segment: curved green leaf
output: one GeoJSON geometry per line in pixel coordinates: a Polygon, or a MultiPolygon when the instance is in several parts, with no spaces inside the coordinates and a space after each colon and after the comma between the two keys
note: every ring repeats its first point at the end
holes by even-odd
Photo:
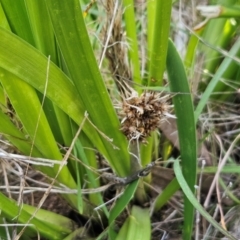
{"type": "Polygon", "coordinates": [[[166,61],[168,41],[170,27],[171,11],[172,5],[172,1],[171,1],[160,0],[156,1],[156,6],[155,19],[153,35],[153,40],[151,51],[151,57],[149,65],[150,67],[149,73],[148,86],[161,86],[162,84],[163,75],[166,65],[166,61]]]}
{"type": "Polygon", "coordinates": [[[151,239],[151,226],[149,213],[149,209],[143,209],[139,207],[133,205],[132,209],[131,214],[125,222],[118,235],[116,239],[117,240],[125,239],[126,240],[138,239],[139,240],[146,240],[151,239]]]}
{"type": "Polygon", "coordinates": [[[177,179],[184,193],[187,197],[191,203],[202,216],[208,221],[216,228],[227,237],[229,238],[227,239],[238,240],[228,232],[221,227],[219,223],[218,223],[210,216],[208,212],[205,211],[205,210],[199,203],[192,192],[192,191],[189,187],[183,175],[180,167],[179,160],[176,160],[174,163],[174,171],[177,179]]]}
{"type": "Polygon", "coordinates": [[[178,189],[179,191],[179,183],[178,183],[176,178],[175,177],[157,197],[154,202],[154,210],[155,212],[162,208],[176,192],[178,189]]]}
{"type": "Polygon", "coordinates": [[[225,73],[229,67],[232,63],[234,57],[239,54],[240,48],[240,39],[238,38],[235,43],[230,50],[228,55],[223,61],[216,72],[211,80],[208,85],[206,89],[202,95],[200,100],[195,110],[195,123],[197,123],[198,118],[201,113],[206,105],[208,100],[214,89],[218,83],[221,79],[221,78],[225,73]]]}
{"type": "MultiPolygon", "coordinates": [[[[0,27],[0,66],[15,75],[29,84],[39,91],[43,93],[46,84],[47,58],[31,46],[16,36],[5,30],[0,27]]],[[[49,73],[49,80],[48,80],[46,96],[68,115],[78,124],[82,122],[85,110],[79,98],[79,95],[70,79],[54,64],[50,62],[49,73]]],[[[84,128],[85,133],[98,149],[110,162],[116,170],[118,172],[122,174],[126,171],[127,165],[124,164],[128,162],[128,157],[124,158],[127,149],[115,150],[108,142],[104,145],[108,146],[107,150],[105,146],[104,146],[96,130],[86,121],[84,128]]],[[[112,130],[113,134],[119,131],[117,127],[112,130]]],[[[102,115],[99,113],[97,118],[101,118],[102,115]]],[[[102,121],[110,122],[103,118],[102,121]]],[[[95,109],[99,109],[97,105],[95,109]]],[[[119,146],[116,141],[116,145],[119,146]]],[[[119,141],[123,144],[123,142],[119,141]]]]}
{"type": "MultiPolygon", "coordinates": [[[[44,113],[41,108],[41,105],[38,97],[34,89],[26,83],[14,75],[5,70],[0,67],[0,80],[5,89],[10,100],[27,134],[32,145],[36,147],[40,151],[43,156],[47,158],[61,160],[62,156],[55,140],[44,113]]],[[[68,166],[64,166],[57,178],[60,181],[67,186],[71,188],[75,188],[76,186],[75,182],[72,177],[67,167],[68,166]]],[[[59,167],[58,165],[54,165],[53,168],[43,167],[48,175],[52,177],[55,177],[58,171],[59,167]]],[[[71,195],[66,196],[70,200],[74,207],[76,201],[75,196],[71,195]]]]}
{"type": "Polygon", "coordinates": [[[108,222],[110,226],[113,222],[119,215],[124,209],[133,197],[136,190],[137,189],[138,181],[134,181],[134,182],[128,185],[124,191],[124,193],[116,202],[116,203],[112,209],[111,209],[108,222]]]}
{"type": "MultiPolygon", "coordinates": [[[[59,226],[53,225],[55,224],[46,223],[46,221],[42,221],[36,218],[33,218],[30,223],[30,224],[27,229],[30,235],[35,236],[38,231],[41,235],[49,239],[62,239],[66,234],[70,232],[70,229],[65,226],[62,230],[64,231],[56,231],[56,230],[59,226]]],[[[32,213],[27,212],[30,211],[27,207],[27,211],[23,208],[19,213],[19,207],[15,202],[11,200],[1,193],[0,194],[0,204],[1,216],[6,218],[10,221],[11,221],[18,216],[18,223],[22,223],[23,224],[27,222],[30,218],[32,214],[32,213]]]]}
{"type": "MultiPolygon", "coordinates": [[[[138,45],[137,32],[136,22],[131,19],[135,19],[134,6],[134,1],[132,0],[123,0],[123,6],[125,7],[124,12],[124,17],[126,25],[126,31],[129,47],[129,57],[132,65],[133,75],[133,81],[139,84],[141,84],[140,64],[139,57],[138,45]]],[[[134,88],[138,89],[137,86],[134,88]]]]}
{"type": "Polygon", "coordinates": [[[12,4],[7,0],[1,0],[1,4],[7,19],[7,20],[12,32],[19,36],[23,39],[28,42],[32,45],[34,46],[34,41],[32,32],[28,17],[28,16],[25,5],[25,0],[20,0],[12,4]]]}
{"type": "Polygon", "coordinates": [[[68,69],[69,73],[84,106],[84,107],[88,112],[91,120],[96,126],[101,131],[109,137],[113,139],[113,143],[117,145],[120,149],[120,151],[114,150],[110,144],[103,137],[102,139],[105,147],[110,156],[109,161],[117,172],[121,175],[127,175],[130,169],[129,156],[127,150],[127,142],[125,137],[119,130],[120,124],[100,72],[90,42],[84,21],[80,5],[78,0],[67,1],[57,0],[45,0],[51,18],[56,38],[60,49],[68,69]]]}
{"type": "MultiPolygon", "coordinates": [[[[176,95],[173,99],[175,112],[177,118],[178,134],[180,146],[181,157],[182,161],[183,173],[192,192],[195,192],[194,185],[195,187],[197,172],[197,150],[196,133],[194,117],[193,105],[189,87],[188,79],[187,79],[183,63],[172,41],[169,41],[168,47],[167,64],[167,70],[169,78],[171,91],[181,93],[176,95]]],[[[184,201],[184,224],[183,239],[191,239],[191,235],[193,227],[194,213],[194,208],[185,196],[184,201]]]]}

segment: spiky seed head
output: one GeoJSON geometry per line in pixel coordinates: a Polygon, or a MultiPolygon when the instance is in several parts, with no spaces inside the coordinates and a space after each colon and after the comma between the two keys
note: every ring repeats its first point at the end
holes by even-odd
{"type": "Polygon", "coordinates": [[[170,109],[171,111],[171,106],[168,102],[170,96],[162,96],[161,93],[149,91],[145,91],[139,96],[137,95],[135,90],[134,90],[128,86],[128,94],[123,97],[122,105],[119,114],[122,120],[121,123],[121,130],[129,140],[137,140],[141,142],[146,143],[146,137],[150,136],[151,132],[158,128],[162,121],[166,120],[166,115],[169,115],[170,109]]]}

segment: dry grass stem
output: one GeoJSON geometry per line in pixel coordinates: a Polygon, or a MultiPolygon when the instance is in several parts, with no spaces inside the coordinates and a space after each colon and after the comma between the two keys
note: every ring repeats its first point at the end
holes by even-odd
{"type": "Polygon", "coordinates": [[[209,205],[210,199],[213,193],[213,191],[216,185],[217,180],[218,182],[219,175],[223,167],[226,163],[235,145],[240,138],[240,133],[234,140],[227,151],[224,157],[220,163],[218,167],[217,172],[216,172],[213,180],[208,193],[208,196],[207,196],[203,206],[206,208],[209,205]]]}
{"type": "Polygon", "coordinates": [[[132,77],[131,75],[131,71],[129,67],[128,58],[127,54],[128,46],[127,42],[124,37],[122,22],[123,13],[121,4],[117,1],[111,0],[106,0],[106,9],[107,19],[106,25],[103,32],[104,36],[105,42],[103,50],[109,62],[109,67],[114,79],[117,86],[120,91],[122,90],[120,82],[124,79],[131,81],[132,77]]]}
{"type": "Polygon", "coordinates": [[[32,157],[16,154],[7,153],[6,151],[0,150],[0,158],[5,159],[7,159],[9,161],[16,161],[20,163],[25,163],[33,165],[42,166],[53,167],[55,164],[58,165],[60,164],[59,160],[54,160],[42,158],[38,158],[32,157]]]}

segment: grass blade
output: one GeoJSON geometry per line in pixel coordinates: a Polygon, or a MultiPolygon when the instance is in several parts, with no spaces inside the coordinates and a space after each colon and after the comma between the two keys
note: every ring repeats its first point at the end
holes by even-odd
{"type": "Polygon", "coordinates": [[[148,86],[161,86],[162,84],[163,75],[166,65],[165,66],[166,61],[168,41],[170,25],[172,2],[163,0],[158,0],[156,3],[156,8],[154,28],[153,34],[153,40],[151,52],[150,67],[149,73],[148,86]]]}
{"type": "Polygon", "coordinates": [[[131,19],[135,19],[134,6],[134,1],[132,0],[123,0],[123,5],[125,8],[124,12],[124,16],[126,24],[126,31],[129,44],[129,57],[132,65],[133,73],[133,79],[136,83],[141,84],[141,80],[140,67],[139,57],[138,52],[139,54],[138,47],[137,31],[136,22],[131,19]]]}
{"type": "MultiPolygon", "coordinates": [[[[40,53],[38,51],[22,40],[4,29],[0,28],[0,67],[7,70],[32,86],[39,91],[43,93],[46,80],[46,76],[47,58],[40,53]]],[[[46,96],[50,99],[61,109],[79,125],[84,118],[84,113],[85,111],[79,97],[79,95],[71,81],[57,66],[50,62],[49,77],[46,96]]],[[[85,133],[103,155],[112,160],[112,162],[119,172],[124,172],[125,166],[121,163],[122,158],[121,154],[122,150],[116,154],[116,150],[112,149],[108,151],[101,141],[99,136],[95,129],[86,121],[84,128],[85,133]]],[[[114,132],[119,131],[117,125],[114,132]]],[[[126,157],[124,161],[127,161],[128,157],[126,157]]],[[[101,116],[100,112],[98,116],[101,116]]]]}
{"type": "Polygon", "coordinates": [[[23,39],[28,42],[32,45],[34,46],[35,44],[30,24],[28,19],[28,15],[26,9],[24,0],[20,0],[16,2],[15,3],[14,5],[10,2],[7,0],[1,0],[1,4],[6,16],[7,20],[12,32],[19,36],[23,39]]]}
{"type": "MultiPolygon", "coordinates": [[[[195,186],[197,173],[197,153],[196,132],[194,118],[193,104],[191,98],[189,86],[184,67],[181,59],[172,41],[169,41],[168,47],[167,64],[167,70],[169,78],[171,91],[182,93],[177,95],[173,99],[175,112],[177,119],[178,133],[182,163],[183,173],[192,192],[196,192],[194,186],[195,186]]],[[[194,209],[186,196],[185,195],[184,202],[184,224],[183,239],[191,239],[192,231],[193,227],[194,213],[194,209]]]]}
{"type": "Polygon", "coordinates": [[[239,54],[240,48],[240,43],[239,38],[232,47],[228,54],[228,55],[223,61],[219,67],[217,71],[214,75],[214,76],[209,83],[207,87],[202,95],[200,100],[195,110],[195,123],[197,123],[198,118],[201,113],[206,105],[209,98],[217,84],[221,79],[221,78],[225,72],[228,68],[232,61],[236,61],[232,59],[239,54]]]}
{"type": "MultiPolygon", "coordinates": [[[[1,193],[0,194],[0,204],[1,216],[6,218],[10,221],[11,221],[16,218],[17,215],[18,217],[18,223],[22,223],[23,224],[27,222],[31,216],[31,215],[28,211],[30,211],[30,206],[26,208],[28,210],[25,210],[24,206],[21,210],[19,215],[19,206],[15,203],[16,202],[11,200],[1,193]]],[[[28,228],[28,233],[34,236],[38,230],[42,236],[43,236],[50,239],[62,239],[66,234],[70,232],[70,230],[65,227],[64,227],[63,231],[57,231],[58,226],[54,226],[54,224],[50,224],[50,223],[46,224],[45,221],[43,222],[35,217],[31,222],[28,228]],[[67,232],[64,231],[66,230],[67,232]]]]}
{"type": "Polygon", "coordinates": [[[139,181],[136,181],[128,185],[124,191],[124,193],[117,201],[113,208],[111,209],[109,217],[109,224],[110,226],[113,222],[119,215],[127,205],[131,199],[132,199],[137,188],[138,182],[139,181]]]}
{"type": "Polygon", "coordinates": [[[227,237],[229,238],[227,239],[238,240],[234,237],[228,232],[221,227],[205,210],[198,202],[188,185],[183,175],[180,167],[179,160],[176,160],[174,163],[174,170],[175,174],[180,186],[184,193],[187,197],[191,203],[202,216],[208,221],[216,228],[227,237]]]}
{"type": "Polygon", "coordinates": [[[161,193],[162,194],[158,195],[154,202],[154,211],[157,211],[162,208],[174,194],[179,188],[179,184],[176,178],[174,178],[166,187],[161,193]]]}
{"type": "Polygon", "coordinates": [[[146,240],[151,239],[151,226],[150,222],[149,209],[143,209],[139,207],[133,205],[132,209],[131,214],[121,229],[116,239],[117,240],[125,239],[128,240],[136,239],[141,240],[146,240]]]}
{"type": "Polygon", "coordinates": [[[62,53],[67,66],[68,70],[77,90],[85,109],[87,110],[91,119],[96,126],[98,128],[114,141],[113,143],[117,145],[120,149],[120,151],[114,150],[112,146],[106,140],[102,138],[103,143],[108,153],[108,160],[119,175],[127,175],[130,169],[129,159],[129,155],[127,151],[127,142],[124,136],[119,130],[120,124],[99,70],[90,42],[83,18],[83,15],[78,0],[69,1],[55,0],[48,0],[46,3],[48,8],[59,47],[62,53]]]}

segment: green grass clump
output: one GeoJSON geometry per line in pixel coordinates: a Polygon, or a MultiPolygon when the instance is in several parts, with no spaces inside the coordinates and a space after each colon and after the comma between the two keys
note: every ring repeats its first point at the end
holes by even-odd
{"type": "MultiPolygon", "coordinates": [[[[238,149],[234,147],[238,139],[239,120],[232,121],[237,115],[238,106],[239,50],[238,32],[239,22],[238,16],[239,2],[221,1],[219,15],[207,16],[208,20],[193,28],[178,29],[179,22],[194,22],[191,18],[175,21],[173,16],[180,5],[162,0],[139,3],[131,0],[98,2],[50,0],[46,1],[19,0],[13,5],[8,1],[2,0],[0,6],[0,132],[4,144],[14,146],[14,154],[3,152],[4,161],[1,168],[4,178],[1,183],[7,191],[0,192],[0,221],[5,227],[0,228],[0,239],[33,239],[37,237],[49,239],[72,239],[83,236],[100,239],[151,239],[164,237],[164,233],[158,233],[159,221],[167,232],[179,232],[168,236],[191,240],[194,234],[196,239],[210,236],[238,239],[233,229],[227,229],[223,214],[227,214],[227,210],[220,204],[221,212],[218,218],[212,217],[214,210],[208,208],[208,200],[213,194],[212,189],[216,186],[218,200],[211,205],[222,202],[224,194],[232,199],[232,207],[240,203],[221,177],[221,172],[225,173],[230,182],[229,175],[238,172],[238,149]],[[61,195],[61,202],[67,204],[68,213],[73,212],[81,220],[81,224],[64,212],[50,205],[53,191],[61,195]],[[164,225],[164,221],[172,220],[163,216],[175,211],[169,202],[174,201],[183,203],[174,216],[183,220],[179,223],[164,225]],[[179,36],[184,33],[188,40],[182,43],[186,54],[178,52],[179,36]],[[198,157],[206,159],[208,167],[199,170],[198,157]],[[213,180],[208,184],[201,181],[208,173],[213,180]],[[203,231],[200,224],[203,219],[208,221],[207,229],[203,231]],[[206,195],[205,210],[200,203],[206,195]],[[193,222],[197,213],[200,223],[193,222]],[[44,176],[44,181],[35,181],[40,176],[44,176]],[[28,190],[33,196],[24,197],[28,190]],[[219,190],[224,191],[223,196],[219,195],[219,190]],[[44,210],[46,202],[50,207],[44,210]],[[163,174],[167,179],[165,184],[163,174]]],[[[204,13],[207,6],[198,9],[204,13]]]]}

